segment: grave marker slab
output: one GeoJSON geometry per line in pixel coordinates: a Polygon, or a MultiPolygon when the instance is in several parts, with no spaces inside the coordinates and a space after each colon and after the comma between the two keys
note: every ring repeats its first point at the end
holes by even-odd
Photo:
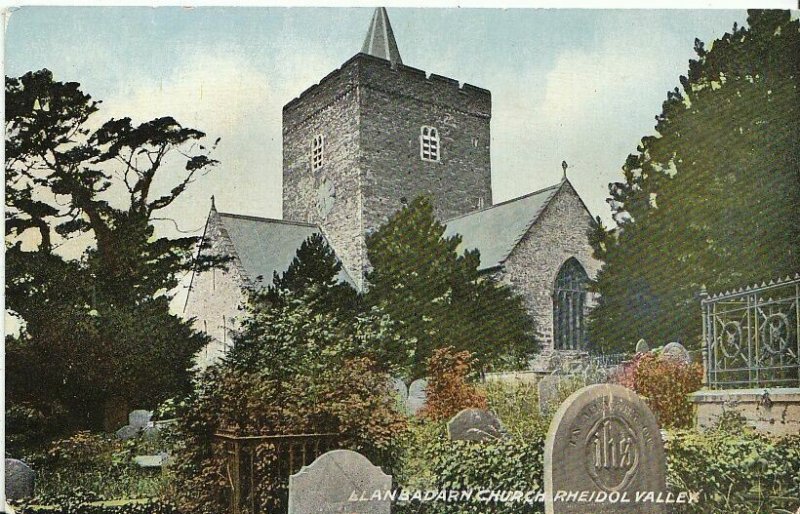
{"type": "Polygon", "coordinates": [[[505,431],[499,419],[491,412],[481,409],[469,408],[461,411],[452,418],[448,423],[448,433],[451,440],[479,441],[490,441],[499,439],[505,437],[505,431]]]}
{"type": "Polygon", "coordinates": [[[334,450],[321,455],[312,464],[303,467],[300,471],[289,478],[288,514],[329,514],[336,513],[359,514],[390,514],[391,502],[387,494],[392,485],[392,476],[383,473],[380,467],[373,465],[364,455],[348,450],[334,450]],[[380,494],[380,499],[371,499],[376,492],[380,494]]]}
{"type": "Polygon", "coordinates": [[[426,379],[417,379],[410,384],[408,391],[408,412],[411,414],[415,414],[425,406],[427,397],[425,389],[426,390],[428,383],[426,379]]]}
{"type": "Polygon", "coordinates": [[[138,428],[143,428],[147,426],[151,419],[153,415],[153,411],[141,410],[134,410],[129,413],[128,418],[128,424],[133,427],[138,428]]]}
{"type": "Polygon", "coordinates": [[[689,364],[691,361],[691,357],[687,349],[679,342],[669,342],[662,350],[662,355],[667,358],[674,361],[685,364],[689,364]]]}
{"type": "Polygon", "coordinates": [[[32,497],[34,492],[35,472],[25,463],[17,459],[5,459],[5,494],[7,499],[12,500],[19,500],[32,497]]]}
{"type": "Polygon", "coordinates": [[[666,504],[655,502],[660,493],[666,495],[666,463],[661,434],[654,415],[649,408],[633,391],[615,384],[597,384],[582,388],[573,394],[560,406],[551,423],[545,443],[544,472],[546,501],[545,512],[549,514],[562,513],[667,513],[666,504]],[[592,501],[569,500],[565,494],[585,492],[592,501]]]}

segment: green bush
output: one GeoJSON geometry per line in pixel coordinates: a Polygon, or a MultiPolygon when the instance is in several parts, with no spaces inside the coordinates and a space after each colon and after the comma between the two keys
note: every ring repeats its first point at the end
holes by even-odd
{"type": "MultiPolygon", "coordinates": [[[[465,441],[452,441],[447,437],[445,425],[440,423],[419,423],[412,428],[410,456],[398,481],[405,490],[448,490],[466,491],[471,489],[476,495],[479,490],[537,492],[543,490],[543,452],[545,433],[529,434],[525,437],[514,435],[502,440],[478,443],[465,441]]],[[[511,514],[543,511],[543,503],[504,503],[480,501],[473,496],[473,500],[455,503],[414,501],[397,505],[393,512],[400,514],[422,513],[429,514],[475,514],[490,512],[511,514]]]]}
{"type": "Polygon", "coordinates": [[[167,486],[168,478],[158,469],[147,469],[137,466],[132,459],[138,455],[156,453],[167,448],[159,438],[149,440],[142,437],[121,441],[108,434],[82,431],[65,438],[54,441],[42,452],[29,456],[28,460],[36,471],[36,501],[40,504],[59,504],[63,498],[75,496],[77,491],[84,491],[86,495],[99,498],[111,499],[155,497],[161,495],[167,486]]]}
{"type": "Polygon", "coordinates": [[[800,435],[781,438],[772,438],[747,430],[728,431],[722,430],[699,432],[692,430],[672,431],[665,445],[668,463],[668,481],[677,490],[700,491],[700,504],[684,506],[680,513],[725,514],[750,514],[780,512],[795,512],[800,504],[800,435]]]}
{"type": "Polygon", "coordinates": [[[163,501],[149,500],[119,501],[98,501],[96,496],[79,491],[75,491],[69,495],[51,499],[51,503],[46,504],[38,504],[31,502],[24,502],[15,507],[15,512],[22,514],[179,514],[175,507],[163,501]]]}

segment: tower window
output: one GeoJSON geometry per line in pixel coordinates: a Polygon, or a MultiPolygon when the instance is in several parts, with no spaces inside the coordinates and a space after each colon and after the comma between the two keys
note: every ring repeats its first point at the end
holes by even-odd
{"type": "Polygon", "coordinates": [[[440,160],[440,142],[438,130],[436,128],[428,126],[422,126],[420,136],[420,155],[422,160],[437,162],[440,160]]]}
{"type": "Polygon", "coordinates": [[[312,169],[315,170],[322,167],[324,163],[324,135],[317,135],[312,139],[311,153],[312,169]]]}

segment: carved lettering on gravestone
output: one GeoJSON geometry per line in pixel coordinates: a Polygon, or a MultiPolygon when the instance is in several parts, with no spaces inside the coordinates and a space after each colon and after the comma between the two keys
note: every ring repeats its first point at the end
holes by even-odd
{"type": "Polygon", "coordinates": [[[329,514],[336,513],[359,514],[390,514],[391,502],[388,493],[391,489],[392,476],[386,474],[361,454],[348,450],[335,450],[326,453],[316,459],[312,464],[305,466],[297,473],[289,477],[289,489],[288,514],[329,514]]]}
{"type": "Polygon", "coordinates": [[[469,408],[461,411],[452,418],[447,424],[448,432],[451,440],[479,441],[496,440],[505,436],[505,431],[499,419],[491,412],[480,409],[469,408]]]}
{"type": "Polygon", "coordinates": [[[666,468],[664,451],[660,433],[655,417],[648,407],[634,392],[619,385],[598,384],[585,387],[574,393],[560,406],[551,423],[545,443],[545,512],[550,513],[666,513],[665,504],[654,502],[660,493],[666,493],[666,468]],[[565,493],[578,492],[571,501],[565,493]],[[585,490],[584,502],[577,500],[585,490]]]}

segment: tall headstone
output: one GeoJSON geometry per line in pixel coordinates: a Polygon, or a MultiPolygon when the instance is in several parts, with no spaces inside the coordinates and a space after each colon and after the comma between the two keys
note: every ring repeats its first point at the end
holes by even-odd
{"type": "Polygon", "coordinates": [[[492,441],[502,438],[506,435],[505,430],[496,415],[491,412],[482,409],[468,408],[461,411],[454,416],[447,424],[448,432],[451,440],[480,441],[492,441]]]}
{"type": "Polygon", "coordinates": [[[560,407],[552,420],[545,443],[544,459],[545,513],[666,513],[666,505],[657,501],[666,495],[666,464],[661,434],[652,411],[633,391],[615,384],[598,384],[585,387],[572,394],[560,407]]]}
{"type": "Polygon", "coordinates": [[[666,358],[682,364],[687,364],[691,363],[691,357],[687,349],[679,342],[669,342],[662,350],[662,355],[666,358]]]}
{"type": "Polygon", "coordinates": [[[411,414],[415,414],[425,406],[427,397],[426,390],[428,383],[426,379],[417,379],[410,384],[408,391],[408,402],[407,400],[408,412],[411,414]]]}
{"type": "Polygon", "coordinates": [[[386,474],[361,454],[348,450],[334,450],[324,454],[289,478],[288,514],[328,514],[337,513],[360,514],[390,514],[391,502],[389,494],[392,484],[392,476],[386,474]]]}
{"type": "Polygon", "coordinates": [[[34,492],[35,472],[25,463],[17,459],[5,459],[5,494],[7,499],[12,500],[19,500],[32,497],[34,492]]]}

